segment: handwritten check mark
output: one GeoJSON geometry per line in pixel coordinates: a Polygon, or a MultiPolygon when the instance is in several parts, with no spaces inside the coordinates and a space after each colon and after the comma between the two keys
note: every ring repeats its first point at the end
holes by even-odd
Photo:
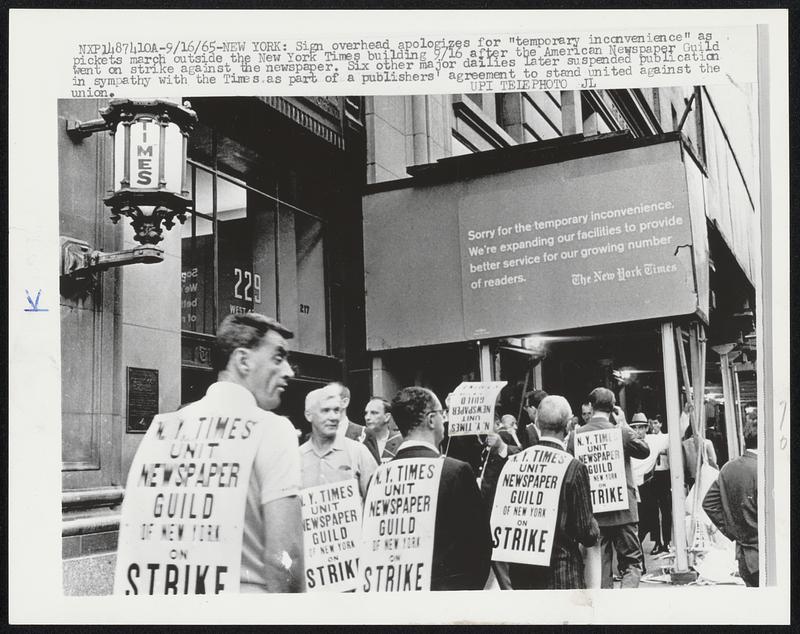
{"type": "Polygon", "coordinates": [[[32,307],[23,309],[26,312],[46,312],[49,310],[46,308],[40,308],[39,303],[41,295],[41,289],[38,290],[36,294],[35,299],[32,299],[29,292],[26,288],[25,291],[28,303],[32,307]]]}

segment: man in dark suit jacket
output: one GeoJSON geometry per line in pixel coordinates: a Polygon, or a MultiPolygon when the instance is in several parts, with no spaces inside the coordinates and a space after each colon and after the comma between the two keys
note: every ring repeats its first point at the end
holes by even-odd
{"type": "Polygon", "coordinates": [[[390,408],[390,403],[382,397],[372,397],[368,402],[365,408],[364,419],[367,426],[363,443],[371,453],[379,465],[395,457],[397,451],[403,439],[399,431],[393,423],[390,408]]]}
{"type": "MultiPolygon", "coordinates": [[[[479,590],[484,588],[489,572],[491,553],[491,540],[488,514],[483,505],[473,472],[468,464],[452,458],[444,457],[437,502],[432,562],[431,590],[479,590]]],[[[404,439],[394,460],[440,456],[439,446],[444,436],[444,420],[441,403],[432,391],[419,387],[409,387],[401,390],[395,395],[391,405],[392,415],[404,439]]]]}
{"type": "MultiPolygon", "coordinates": [[[[638,438],[625,421],[624,414],[620,408],[615,406],[615,397],[613,392],[607,388],[599,387],[591,391],[589,399],[593,409],[593,415],[589,422],[576,430],[576,435],[602,429],[609,429],[617,426],[621,428],[628,499],[628,508],[622,510],[594,513],[600,528],[602,564],[601,588],[613,588],[612,563],[613,551],[616,551],[618,569],[622,578],[621,588],[637,588],[642,574],[644,562],[641,544],[638,538],[638,512],[636,496],[636,487],[632,474],[630,458],[648,458],[650,451],[648,444],[642,439],[638,438]],[[612,412],[616,422],[611,421],[612,412]]],[[[574,434],[569,437],[567,450],[574,455],[574,434]]]]}
{"type": "Polygon", "coordinates": [[[711,520],[728,539],[736,542],[736,558],[738,562],[740,576],[748,587],[758,587],[759,579],[757,472],[757,427],[756,416],[754,412],[747,415],[744,427],[745,453],[740,457],[725,464],[720,471],[718,479],[711,485],[703,501],[703,509],[711,520]]]}
{"type": "Polygon", "coordinates": [[[542,400],[548,395],[544,390],[537,389],[529,392],[524,396],[524,411],[520,421],[520,439],[524,448],[538,444],[539,439],[539,435],[535,425],[537,409],[542,400]]]}

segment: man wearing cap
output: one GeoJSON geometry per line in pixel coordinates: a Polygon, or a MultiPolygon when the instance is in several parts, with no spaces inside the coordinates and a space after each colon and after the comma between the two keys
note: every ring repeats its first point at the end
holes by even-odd
{"type": "MultiPolygon", "coordinates": [[[[597,387],[590,393],[589,400],[593,410],[593,415],[589,422],[576,430],[576,434],[617,427],[621,430],[628,500],[628,509],[595,513],[595,517],[600,528],[602,565],[601,588],[613,588],[612,563],[614,551],[616,555],[622,588],[638,588],[643,566],[643,555],[637,532],[637,525],[639,520],[636,498],[636,489],[631,468],[631,458],[646,458],[651,452],[645,441],[637,437],[625,421],[625,416],[621,409],[615,405],[615,394],[605,387],[597,387]]],[[[569,438],[568,450],[574,455],[574,435],[569,438]]]]}

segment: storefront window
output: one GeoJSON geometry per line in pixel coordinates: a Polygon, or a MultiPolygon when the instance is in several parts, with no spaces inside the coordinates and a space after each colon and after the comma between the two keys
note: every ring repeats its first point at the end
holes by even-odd
{"type": "Polygon", "coordinates": [[[181,328],[185,331],[214,334],[213,302],[213,204],[212,175],[208,172],[192,168],[192,183],[195,213],[182,225],[182,258],[181,277],[182,295],[181,328]]]}
{"type": "MultiPolygon", "coordinates": [[[[327,316],[322,219],[284,199],[282,189],[293,202],[301,199],[296,190],[301,186],[296,173],[287,171],[279,180],[283,187],[275,186],[268,192],[251,184],[264,185],[269,170],[264,165],[260,170],[258,157],[231,139],[214,139],[211,159],[218,169],[190,158],[191,179],[195,211],[182,227],[182,328],[185,340],[193,340],[214,334],[217,324],[229,314],[253,311],[276,317],[296,334],[291,346],[301,352],[320,355],[328,354],[327,316]],[[248,171],[255,173],[251,180],[248,171]]],[[[205,161],[209,155],[199,153],[205,161]]]]}

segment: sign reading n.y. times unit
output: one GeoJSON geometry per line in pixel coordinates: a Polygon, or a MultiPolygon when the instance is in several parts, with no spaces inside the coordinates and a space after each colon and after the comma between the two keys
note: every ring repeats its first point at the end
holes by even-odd
{"type": "Polygon", "coordinates": [[[559,498],[566,470],[572,457],[565,452],[545,446],[537,445],[510,457],[504,466],[497,487],[491,517],[493,560],[533,565],[548,566],[551,558],[558,513],[559,498]]]}
{"type": "Polygon", "coordinates": [[[592,504],[595,513],[628,509],[628,497],[621,430],[617,427],[606,429],[575,433],[575,457],[584,462],[589,472],[592,504]]]}
{"type": "Polygon", "coordinates": [[[463,382],[455,389],[450,398],[449,407],[448,435],[453,436],[484,434],[492,433],[494,428],[494,413],[496,400],[500,391],[507,384],[506,380],[492,382],[463,382]]]}
{"type": "Polygon", "coordinates": [[[379,466],[372,479],[366,498],[362,531],[358,589],[364,592],[398,592],[430,590],[435,523],[439,485],[443,463],[442,458],[417,458],[397,460],[379,466]]]}
{"type": "Polygon", "coordinates": [[[362,505],[357,478],[303,489],[301,493],[306,585],[308,591],[347,591],[356,589],[361,527],[362,505]]]}
{"type": "Polygon", "coordinates": [[[254,421],[230,417],[188,415],[176,412],[157,416],[143,438],[129,472],[122,509],[115,581],[115,594],[174,595],[215,594],[239,591],[244,515],[250,472],[263,427],[254,421]]]}

